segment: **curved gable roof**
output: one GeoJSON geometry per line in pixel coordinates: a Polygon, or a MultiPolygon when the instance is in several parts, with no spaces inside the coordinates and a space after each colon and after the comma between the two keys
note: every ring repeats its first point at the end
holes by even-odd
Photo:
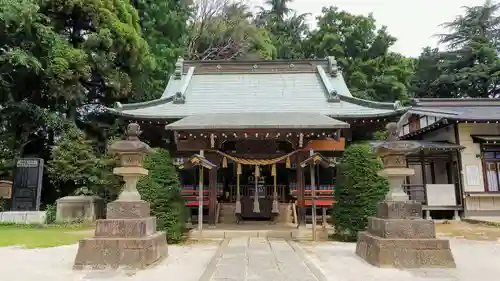
{"type": "Polygon", "coordinates": [[[113,113],[135,118],[176,119],[194,115],[220,113],[224,114],[235,113],[297,112],[302,113],[317,113],[334,117],[341,117],[345,118],[356,117],[387,116],[397,114],[401,109],[398,103],[383,103],[364,100],[353,97],[346,85],[341,72],[336,69],[335,61],[331,59],[321,60],[285,61],[234,62],[230,61],[179,61],[176,75],[172,76],[161,98],[157,100],[138,104],[120,105],[114,109],[108,109],[113,113]]]}

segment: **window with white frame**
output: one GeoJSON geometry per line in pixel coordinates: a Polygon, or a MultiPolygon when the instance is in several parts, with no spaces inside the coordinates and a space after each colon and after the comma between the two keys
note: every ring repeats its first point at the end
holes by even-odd
{"type": "Polygon", "coordinates": [[[485,188],[487,192],[500,192],[500,151],[489,151],[487,150],[483,152],[483,163],[485,172],[486,182],[486,186],[485,188]]]}

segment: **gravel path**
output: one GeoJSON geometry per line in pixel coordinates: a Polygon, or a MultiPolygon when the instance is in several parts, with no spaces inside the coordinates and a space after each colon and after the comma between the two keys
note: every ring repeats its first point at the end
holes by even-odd
{"type": "Polygon", "coordinates": [[[0,267],[2,275],[2,280],[31,281],[35,280],[44,281],[104,280],[109,281],[128,280],[126,281],[145,280],[151,281],[162,280],[173,280],[172,277],[176,280],[181,281],[198,281],[198,280],[218,248],[219,243],[208,243],[203,244],[198,244],[179,246],[169,246],[169,256],[166,260],[150,269],[142,271],[136,273],[119,271],[96,271],[92,272],[84,271],[73,271],[72,267],[77,249],[77,245],[40,249],[0,248],[0,267]]]}
{"type": "Polygon", "coordinates": [[[77,245],[40,249],[0,248],[0,262],[3,280],[30,281],[34,280],[47,281],[98,280],[116,281],[121,280],[133,281],[137,280],[160,281],[167,280],[188,281],[339,281],[489,281],[500,281],[500,243],[496,241],[474,241],[459,239],[451,239],[452,250],[458,267],[457,269],[422,269],[414,270],[380,269],[367,264],[354,254],[355,244],[331,242],[319,243],[300,243],[281,240],[268,240],[264,238],[235,238],[225,240],[219,248],[219,242],[178,246],[169,246],[169,255],[168,259],[150,269],[131,274],[123,271],[72,271],[72,265],[77,249],[77,245]]]}
{"type": "Polygon", "coordinates": [[[355,244],[347,243],[301,243],[300,245],[304,250],[308,258],[314,263],[318,265],[329,280],[334,281],[448,281],[496,281],[500,280],[500,243],[495,241],[475,241],[460,239],[451,239],[451,248],[457,265],[457,269],[420,269],[404,270],[385,268],[377,268],[368,264],[354,254],[355,248],[355,244]]]}

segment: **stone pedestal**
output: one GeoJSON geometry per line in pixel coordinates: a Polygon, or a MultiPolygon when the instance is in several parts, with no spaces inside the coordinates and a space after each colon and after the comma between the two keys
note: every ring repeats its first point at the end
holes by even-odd
{"type": "Polygon", "coordinates": [[[125,267],[141,269],[160,261],[168,255],[166,236],[164,232],[156,232],[156,218],[150,216],[150,208],[149,203],[140,200],[138,201],[116,201],[112,202],[107,205],[107,219],[97,220],[94,237],[81,240],[79,246],[74,265],[74,269],[81,269],[86,267],[97,268],[112,268],[125,267]]]}
{"type": "Polygon", "coordinates": [[[369,218],[368,231],[359,233],[356,249],[356,254],[374,266],[383,267],[410,268],[428,268],[432,267],[449,268],[454,268],[456,265],[450,247],[449,240],[444,240],[436,239],[435,225],[433,221],[422,219],[422,208],[421,204],[413,201],[387,201],[379,204],[377,216],[369,218]]]}
{"type": "Polygon", "coordinates": [[[56,219],[56,223],[69,223],[78,221],[87,222],[94,222],[98,219],[104,218],[104,201],[102,198],[95,196],[68,196],[60,198],[56,201],[57,206],[56,219]]]}

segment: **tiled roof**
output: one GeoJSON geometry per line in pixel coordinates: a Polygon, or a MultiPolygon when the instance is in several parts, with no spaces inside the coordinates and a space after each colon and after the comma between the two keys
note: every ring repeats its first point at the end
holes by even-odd
{"type": "Polygon", "coordinates": [[[475,98],[473,99],[417,99],[413,101],[412,106],[409,110],[408,114],[426,115],[455,120],[500,120],[500,99],[480,98],[475,98]]]}
{"type": "MultiPolygon", "coordinates": [[[[418,143],[422,146],[420,146],[420,150],[459,150],[464,149],[464,147],[460,145],[451,143],[449,142],[431,141],[413,140],[413,141],[418,143]]],[[[369,141],[369,144],[375,149],[382,145],[386,141],[369,141]]]]}
{"type": "Polygon", "coordinates": [[[334,60],[330,58],[322,60],[242,62],[224,61],[179,61],[176,75],[172,76],[162,96],[159,100],[136,104],[120,105],[113,109],[108,109],[113,113],[135,118],[168,119],[176,119],[194,115],[220,113],[268,113],[272,112],[291,113],[317,113],[328,116],[346,118],[388,116],[397,114],[402,109],[399,103],[383,103],[363,100],[353,97],[346,85],[341,72],[337,70],[334,60]]]}
{"type": "Polygon", "coordinates": [[[239,129],[244,128],[267,129],[301,129],[330,128],[334,129],[343,128],[349,128],[349,124],[317,113],[305,113],[267,112],[265,113],[229,113],[205,114],[189,116],[168,125],[166,129],[177,130],[215,129],[239,129]]]}

